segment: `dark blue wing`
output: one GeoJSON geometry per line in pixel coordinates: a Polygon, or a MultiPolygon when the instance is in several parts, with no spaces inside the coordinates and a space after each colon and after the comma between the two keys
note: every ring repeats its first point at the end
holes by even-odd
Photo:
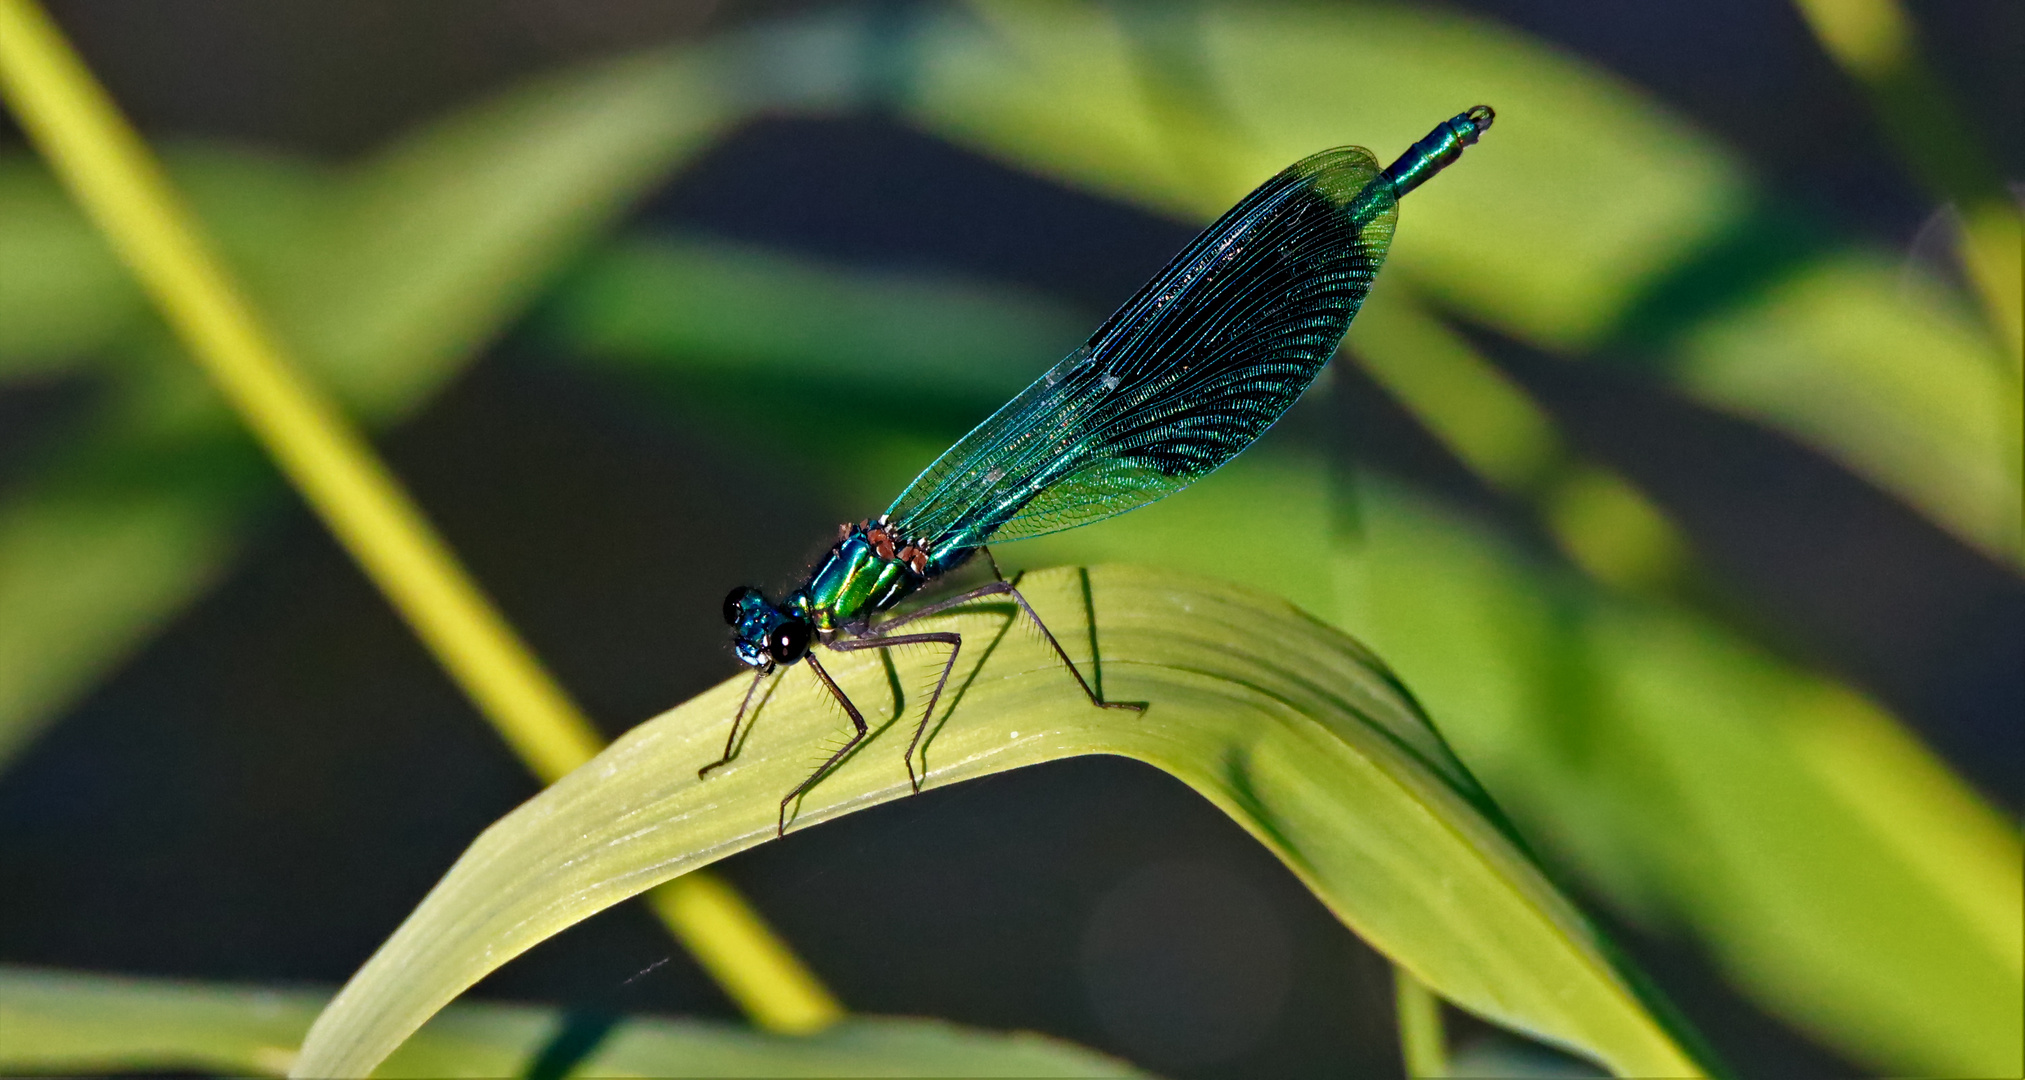
{"type": "Polygon", "coordinates": [[[1161,499],[1216,469],[1250,445],[1299,398],[1334,352],[1382,263],[1396,220],[1396,199],[1368,150],[1348,146],[1313,154],[1273,177],[1202,233],[1080,347],[949,449],[903,492],[886,514],[901,535],[921,543],[941,562],[980,544],[1032,537],[1092,522],[1161,499]]]}

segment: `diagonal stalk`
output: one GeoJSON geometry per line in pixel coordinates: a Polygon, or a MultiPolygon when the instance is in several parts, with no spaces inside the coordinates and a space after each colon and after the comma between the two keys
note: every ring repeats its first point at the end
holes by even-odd
{"type": "Polygon", "coordinates": [[[1449,1067],[1445,1033],[1440,1000],[1431,990],[1404,967],[1394,964],[1396,1018],[1406,1076],[1413,1080],[1430,1080],[1448,1075],[1449,1067]]]}
{"type": "MultiPolygon", "coordinates": [[[[501,616],[366,441],[327,397],[301,375],[260,322],[143,142],[46,14],[33,0],[0,0],[0,93],[49,164],[122,257],[180,339],[291,482],[528,768],[548,784],[601,750],[602,738],[501,616]]],[[[761,1027],[789,1032],[816,1031],[841,1016],[841,1008],[816,979],[725,882],[692,876],[669,881],[652,899],[653,908],[728,993],[761,1027]]]]}

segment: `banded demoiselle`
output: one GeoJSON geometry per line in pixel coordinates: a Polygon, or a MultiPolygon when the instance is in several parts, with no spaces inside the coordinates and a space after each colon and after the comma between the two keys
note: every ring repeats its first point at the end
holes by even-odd
{"type": "Polygon", "coordinates": [[[1093,706],[1144,710],[1144,704],[1106,701],[1093,689],[1016,587],[1001,575],[986,546],[1074,528],[1151,503],[1212,472],[1248,447],[1300,397],[1333,354],[1380,268],[1394,230],[1398,199],[1450,164],[1491,125],[1494,111],[1481,104],[1443,123],[1382,171],[1363,147],[1341,147],[1312,154],[1268,180],[1207,228],[1079,347],[940,456],[878,518],[841,526],[837,542],[801,586],[776,603],[749,586],[728,594],[723,609],[738,659],[755,670],[719,760],[699,769],[699,777],[733,759],[738,733],[764,678],[803,659],[851,718],[855,733],[782,801],[778,829],[784,834],[787,808],[869,734],[864,716],[809,649],[816,640],[836,652],[932,643],[951,649],[904,757],[911,783],[921,790],[913,759],[963,645],[961,635],[947,631],[895,633],[903,625],[987,596],[1007,595],[1037,627],[1093,706]],[[994,581],[874,624],[872,618],[982,553],[994,581]]]}

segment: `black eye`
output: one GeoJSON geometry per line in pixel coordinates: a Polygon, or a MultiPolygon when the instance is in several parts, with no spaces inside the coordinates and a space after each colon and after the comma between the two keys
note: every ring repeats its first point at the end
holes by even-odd
{"type": "Polygon", "coordinates": [[[735,625],[740,621],[744,600],[758,591],[748,586],[741,586],[732,590],[725,598],[723,606],[723,612],[726,623],[730,625],[735,625]]]}
{"type": "Polygon", "coordinates": [[[788,620],[778,625],[769,637],[768,648],[769,655],[776,663],[790,664],[800,659],[809,647],[812,629],[808,623],[798,620],[788,620]]]}

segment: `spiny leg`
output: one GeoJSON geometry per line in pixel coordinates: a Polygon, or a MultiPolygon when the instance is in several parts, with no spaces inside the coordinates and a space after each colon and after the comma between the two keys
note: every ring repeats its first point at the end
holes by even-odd
{"type": "Polygon", "coordinates": [[[699,780],[705,778],[710,771],[728,763],[732,759],[739,728],[750,707],[754,695],[765,676],[766,672],[755,672],[754,679],[749,685],[736,715],[727,740],[723,757],[716,761],[706,765],[698,770],[699,780]]]}
{"type": "Polygon", "coordinates": [[[962,635],[952,632],[930,632],[917,634],[868,636],[854,640],[831,642],[828,647],[837,651],[851,651],[875,648],[890,648],[906,644],[939,643],[951,645],[951,650],[907,750],[905,761],[913,792],[919,794],[924,777],[917,775],[914,769],[914,756],[952,671],[962,644],[962,635]]]}
{"type": "Polygon", "coordinates": [[[855,727],[855,733],[805,780],[782,799],[777,826],[777,837],[784,837],[786,812],[790,804],[815,784],[843,757],[865,738],[868,732],[868,726],[859,710],[843,692],[811,652],[804,658],[826,687],[847,712],[855,727]]]}
{"type": "Polygon", "coordinates": [[[1115,703],[1104,701],[1086,680],[1055,637],[1017,588],[1016,582],[999,582],[980,588],[979,593],[1002,592],[1011,596],[1040,631],[1058,658],[1070,672],[1093,705],[1104,708],[1125,709],[1143,713],[1147,704],[1140,702],[1121,702],[1115,703]]]}
{"type": "Polygon", "coordinates": [[[883,637],[894,627],[992,595],[1009,595],[1038,628],[1058,658],[1070,672],[1091,703],[1099,707],[1144,711],[1146,704],[1135,702],[1112,703],[1102,700],[1085,679],[1054,636],[1013,583],[1004,581],[996,581],[895,618],[872,629],[869,633],[874,640],[883,637]]]}
{"type": "MultiPolygon", "coordinates": [[[[1012,582],[999,580],[904,614],[868,630],[861,640],[870,643],[888,639],[889,632],[903,624],[948,610],[987,596],[1009,594],[1036,626],[1092,704],[1098,707],[1144,711],[1145,703],[1129,702],[1112,703],[1102,700],[1086,680],[1052,633],[1012,582]]],[[[917,744],[925,731],[927,720],[925,716],[915,736],[917,744]]],[[[945,682],[955,659],[953,652],[942,676],[945,682]]],[[[915,746],[911,744],[908,759],[910,777],[915,746]]],[[[907,634],[908,638],[930,636],[907,634]]],[[[995,575],[998,569],[994,561],[993,568],[995,575]]],[[[943,684],[938,683],[938,695],[943,684]]],[[[869,644],[856,647],[873,647],[869,644]]]]}

